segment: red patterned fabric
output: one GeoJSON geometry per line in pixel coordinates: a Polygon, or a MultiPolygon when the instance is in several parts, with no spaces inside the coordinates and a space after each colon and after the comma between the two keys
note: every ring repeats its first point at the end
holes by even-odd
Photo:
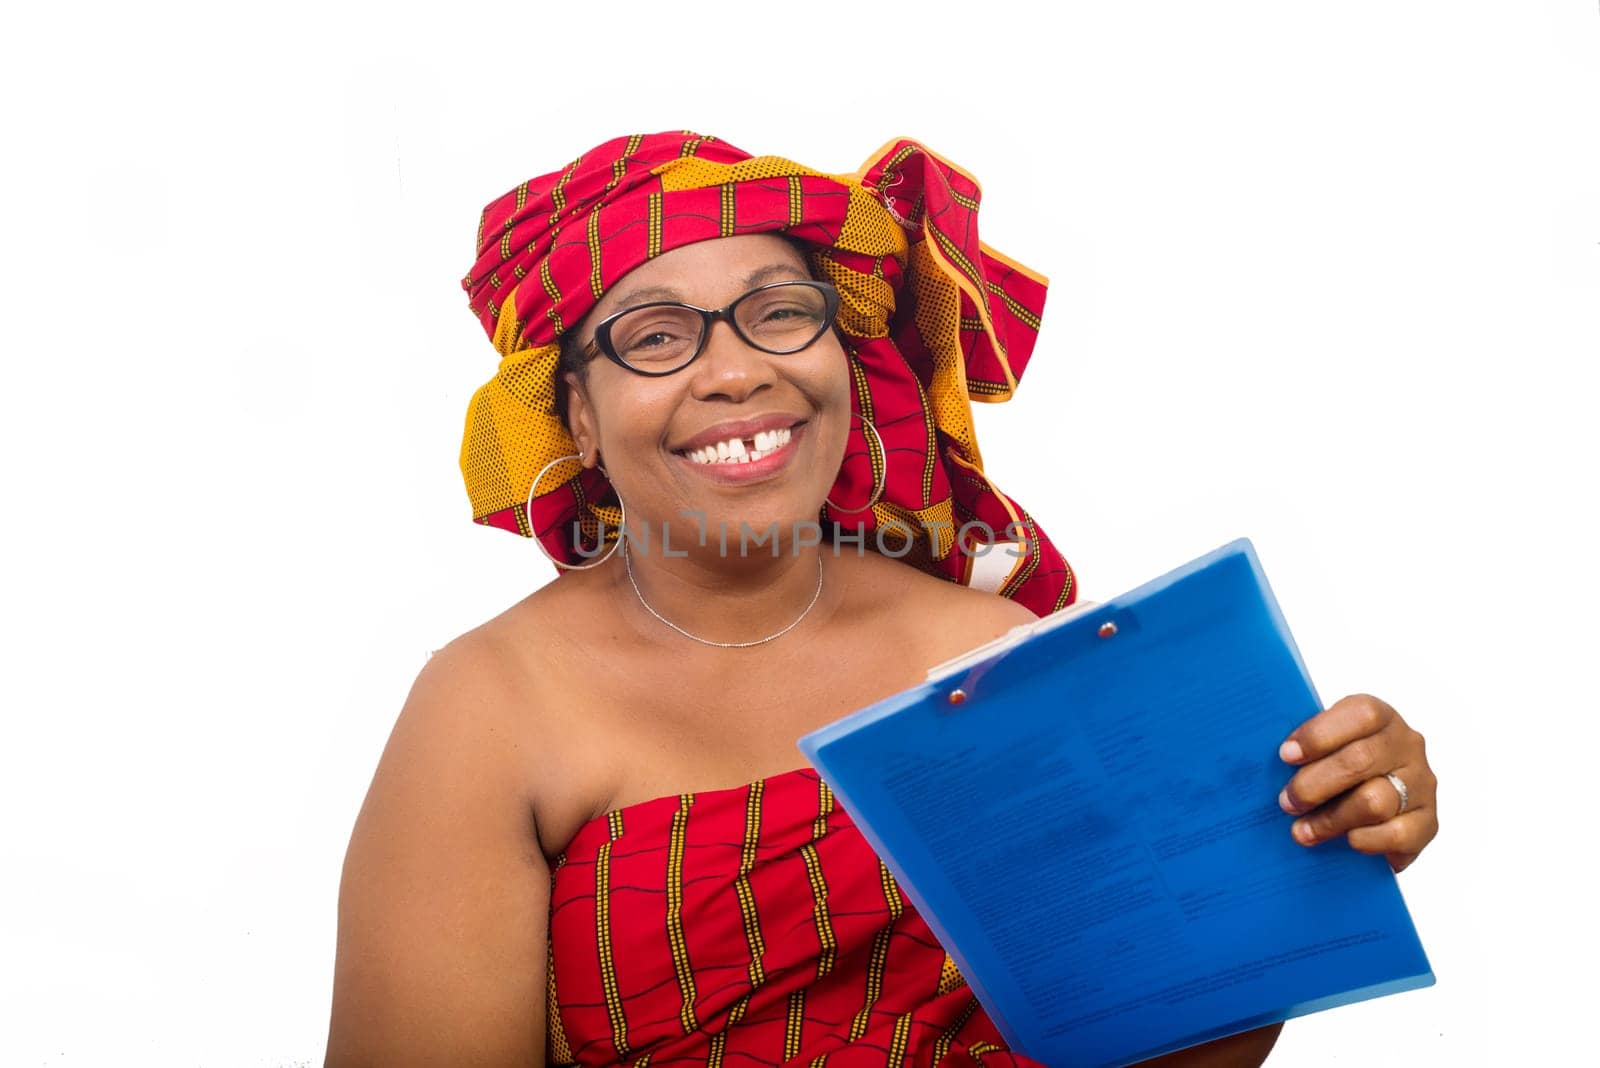
{"type": "Polygon", "coordinates": [[[585,1065],[711,1066],[788,1065],[1042,1068],[1039,1062],[1011,1053],[930,929],[815,771],[808,767],[739,787],[655,799],[618,810],[584,825],[559,857],[552,872],[547,1063],[585,1065]]]}

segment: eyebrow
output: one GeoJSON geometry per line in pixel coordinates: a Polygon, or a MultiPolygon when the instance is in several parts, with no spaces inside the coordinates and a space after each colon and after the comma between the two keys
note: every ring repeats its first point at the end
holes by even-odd
{"type": "MultiPolygon", "coordinates": [[[[661,301],[682,302],[681,291],[669,286],[653,286],[630,291],[616,303],[619,311],[642,303],[661,301]]],[[[801,279],[810,277],[802,268],[786,263],[774,263],[757,269],[745,277],[741,284],[747,289],[754,288],[777,276],[786,276],[801,279]]]]}

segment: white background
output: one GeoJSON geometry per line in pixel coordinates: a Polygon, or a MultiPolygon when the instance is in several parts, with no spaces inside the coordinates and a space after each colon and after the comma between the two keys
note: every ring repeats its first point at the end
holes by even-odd
{"type": "Polygon", "coordinates": [[[388,730],[425,655],[551,577],[528,541],[472,525],[456,462],[466,401],[497,363],[459,288],[484,202],[613,135],[686,127],[828,170],[852,171],[890,136],[913,135],[984,181],[984,238],[1053,279],[1043,333],[1016,401],[977,413],[991,472],[1044,523],[1098,601],[1240,534],[1253,537],[1325,699],[1364,689],[1388,699],[1425,732],[1443,783],[1443,835],[1401,882],[1440,980],[1436,987],[1291,1023],[1273,1065],[1550,1063],[1587,1049],[1597,941],[1580,864],[1592,845],[1597,559],[1595,365],[1600,353],[1600,16],[1593,2],[1120,2],[1039,7],[846,3],[466,7],[302,3],[16,10],[0,48],[6,158],[3,184],[4,732],[0,745],[0,1063],[264,1065],[321,1063],[330,989],[338,873],[349,830],[388,730]]]}

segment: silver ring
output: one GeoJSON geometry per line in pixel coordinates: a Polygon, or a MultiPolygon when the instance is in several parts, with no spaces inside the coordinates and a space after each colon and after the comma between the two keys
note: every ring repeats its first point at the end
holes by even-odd
{"type": "Polygon", "coordinates": [[[1407,787],[1403,780],[1393,772],[1385,773],[1385,777],[1395,789],[1398,795],[1400,804],[1399,810],[1396,815],[1403,814],[1407,809],[1409,801],[1409,795],[1407,787]]]}

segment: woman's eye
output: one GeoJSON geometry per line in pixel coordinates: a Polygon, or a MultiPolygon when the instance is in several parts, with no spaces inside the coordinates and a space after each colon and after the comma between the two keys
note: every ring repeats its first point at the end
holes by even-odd
{"type": "Polygon", "coordinates": [[[656,324],[643,326],[630,331],[619,339],[618,348],[623,352],[644,351],[682,344],[685,339],[684,331],[672,324],[656,324]]]}
{"type": "Polygon", "coordinates": [[[695,336],[688,324],[659,322],[639,325],[637,329],[630,329],[616,344],[618,354],[628,361],[643,362],[672,361],[685,357],[696,344],[695,336]]]}
{"type": "Polygon", "coordinates": [[[762,313],[759,321],[763,323],[774,322],[783,322],[798,319],[814,321],[816,316],[810,309],[796,305],[781,305],[770,308],[762,313]]]}

